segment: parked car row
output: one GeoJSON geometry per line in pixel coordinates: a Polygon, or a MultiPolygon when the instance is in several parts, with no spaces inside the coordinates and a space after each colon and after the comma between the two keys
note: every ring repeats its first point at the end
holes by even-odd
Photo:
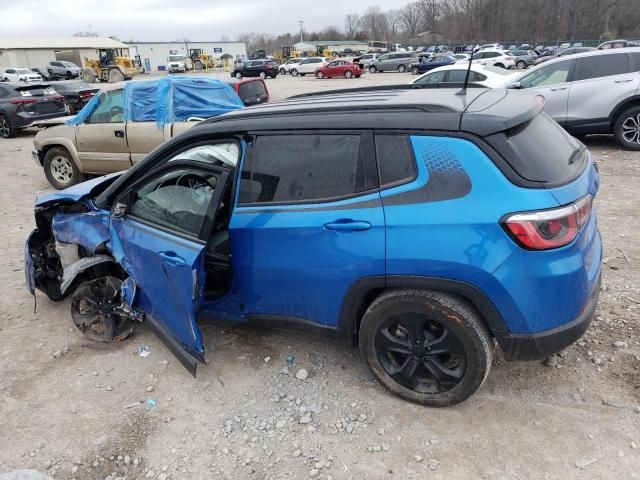
{"type": "MultiPolygon", "coordinates": [[[[522,72],[517,73],[473,64],[469,76],[469,82],[486,87],[531,90],[544,96],[545,100],[544,111],[573,135],[598,134],[613,134],[617,143],[624,149],[640,150],[640,46],[631,48],[594,50],[571,55],[562,55],[522,72]]],[[[464,82],[466,70],[460,63],[434,69],[411,82],[426,85],[464,82]]]]}

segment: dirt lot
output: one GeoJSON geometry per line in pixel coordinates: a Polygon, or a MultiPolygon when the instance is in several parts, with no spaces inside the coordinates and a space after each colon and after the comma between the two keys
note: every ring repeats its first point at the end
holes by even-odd
{"type": "MultiPolygon", "coordinates": [[[[142,327],[129,340],[113,345],[94,344],[72,326],[69,302],[55,303],[38,294],[37,313],[23,283],[23,241],[33,226],[32,206],[36,193],[50,189],[39,167],[31,160],[32,132],[23,132],[15,139],[0,141],[0,167],[3,177],[0,193],[0,286],[0,473],[20,468],[34,468],[58,479],[92,479],[319,478],[352,479],[487,478],[496,479],[637,478],[640,474],[640,246],[639,238],[640,154],[619,151],[608,137],[586,140],[599,164],[603,184],[596,204],[606,251],[601,299],[596,318],[583,340],[549,362],[508,363],[498,358],[484,387],[465,404],[442,410],[423,408],[398,399],[381,388],[362,363],[356,350],[349,351],[340,343],[295,333],[224,326],[209,326],[202,328],[210,364],[200,366],[197,379],[191,378],[159,340],[142,327]],[[307,369],[310,377],[303,382],[294,377],[299,368],[307,369]],[[150,356],[138,356],[140,346],[149,346],[150,356]]],[[[409,81],[409,75],[380,74],[350,81],[284,77],[267,81],[275,99],[320,88],[409,81]]]]}

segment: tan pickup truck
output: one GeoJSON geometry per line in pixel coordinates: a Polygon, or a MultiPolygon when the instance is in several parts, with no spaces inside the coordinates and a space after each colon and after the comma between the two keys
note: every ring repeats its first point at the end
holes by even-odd
{"type": "MultiPolygon", "coordinates": [[[[91,111],[81,122],[65,123],[70,117],[65,117],[33,124],[45,128],[38,132],[34,140],[34,160],[43,167],[46,178],[56,189],[63,189],[82,181],[89,175],[100,175],[125,170],[143,158],[153,149],[164,141],[184,131],[197,123],[198,119],[185,118],[180,121],[164,123],[159,127],[154,118],[149,121],[127,120],[126,109],[124,98],[123,84],[105,85],[92,105],[86,104],[91,111]]],[[[266,88],[261,79],[252,79],[263,83],[246,82],[231,85],[232,92],[241,106],[268,101],[268,93],[263,97],[266,88]]]]}

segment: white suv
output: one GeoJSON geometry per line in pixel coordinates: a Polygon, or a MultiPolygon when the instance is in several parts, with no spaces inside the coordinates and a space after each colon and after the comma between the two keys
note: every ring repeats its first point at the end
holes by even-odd
{"type": "Polygon", "coordinates": [[[308,58],[304,58],[297,66],[293,66],[290,70],[291,75],[294,76],[298,75],[303,76],[307,74],[314,74],[316,69],[327,65],[326,59],[322,57],[310,57],[308,58]]]}
{"type": "Polygon", "coordinates": [[[42,76],[28,69],[24,68],[17,68],[9,67],[2,70],[0,70],[0,81],[13,81],[36,82],[43,82],[42,76]]]}
{"type": "Polygon", "coordinates": [[[284,74],[290,73],[290,70],[295,67],[306,58],[293,58],[289,60],[281,65],[280,64],[279,73],[282,75],[286,75],[284,74]]]}
{"type": "Polygon", "coordinates": [[[506,88],[527,89],[540,93],[545,99],[544,111],[573,135],[613,133],[618,144],[623,148],[631,150],[640,150],[640,105],[637,101],[640,97],[640,47],[600,50],[559,57],[525,71],[508,84],[506,88]]]}
{"type": "Polygon", "coordinates": [[[473,62],[485,66],[492,66],[509,69],[515,67],[515,60],[506,50],[492,49],[485,49],[478,52],[473,55],[473,62]]]}

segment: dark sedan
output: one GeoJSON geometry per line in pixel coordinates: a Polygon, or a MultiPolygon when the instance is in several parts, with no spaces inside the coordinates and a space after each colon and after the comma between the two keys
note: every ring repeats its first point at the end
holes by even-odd
{"type": "Polygon", "coordinates": [[[34,121],[68,115],[68,110],[65,104],[63,95],[58,94],[49,84],[29,84],[15,82],[0,84],[0,137],[9,138],[15,136],[17,130],[27,127],[34,121]]]}
{"type": "Polygon", "coordinates": [[[457,62],[457,59],[451,56],[447,55],[441,56],[435,56],[423,61],[410,64],[410,70],[412,74],[417,75],[421,74],[436,68],[453,64],[457,62]]]}
{"type": "Polygon", "coordinates": [[[534,63],[534,65],[538,65],[552,59],[557,58],[563,56],[571,55],[595,50],[595,48],[589,47],[571,47],[559,51],[553,55],[542,56],[537,59],[534,63]]]}
{"type": "Polygon", "coordinates": [[[100,90],[93,85],[80,80],[57,81],[53,86],[57,93],[63,96],[65,102],[69,107],[70,113],[73,114],[82,109],[87,102],[100,90]]]}

